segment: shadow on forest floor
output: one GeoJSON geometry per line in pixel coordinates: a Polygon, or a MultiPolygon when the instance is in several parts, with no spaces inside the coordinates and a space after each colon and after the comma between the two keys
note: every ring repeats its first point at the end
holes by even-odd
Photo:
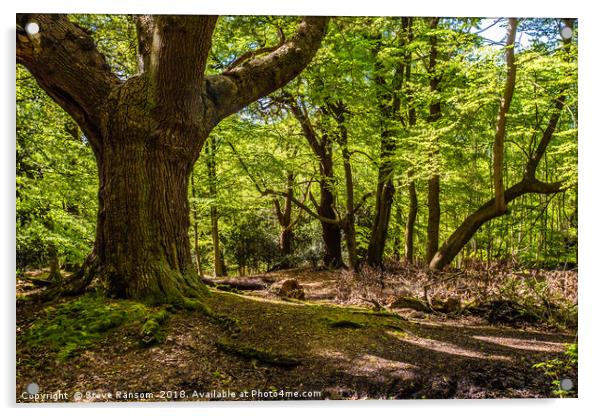
{"type": "MultiPolygon", "coordinates": [[[[112,392],[115,401],[117,392],[151,392],[153,396],[147,400],[174,400],[173,393],[160,393],[186,391],[188,401],[203,398],[191,395],[225,389],[236,394],[246,390],[250,396],[241,399],[258,399],[251,391],[276,392],[288,392],[317,391],[321,394],[312,398],[478,398],[501,397],[550,397],[550,381],[540,370],[532,368],[533,364],[561,356],[566,344],[575,340],[571,334],[485,325],[462,319],[444,319],[428,316],[424,319],[408,319],[392,313],[376,313],[368,309],[311,302],[289,301],[214,291],[206,302],[217,316],[225,316],[239,328],[234,331],[198,312],[177,311],[167,323],[165,342],[145,348],[133,341],[137,335],[129,327],[119,327],[107,332],[107,336],[63,362],[44,349],[31,350],[25,343],[23,335],[30,325],[46,313],[43,306],[25,302],[19,304],[17,314],[17,401],[23,401],[21,394],[29,382],[36,381],[42,392],[67,391],[112,392]]],[[[84,401],[107,400],[106,396],[94,399],[84,397],[84,401]]]]}

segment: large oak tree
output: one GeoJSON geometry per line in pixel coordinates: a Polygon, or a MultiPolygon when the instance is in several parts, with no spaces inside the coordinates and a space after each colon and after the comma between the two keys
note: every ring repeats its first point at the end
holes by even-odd
{"type": "Polygon", "coordinates": [[[94,153],[99,173],[99,207],[95,245],[82,270],[77,289],[95,281],[112,296],[135,298],[155,302],[180,302],[183,298],[199,295],[203,288],[193,267],[188,233],[189,217],[187,190],[191,170],[211,130],[223,119],[263,96],[283,86],[300,73],[311,60],[325,35],[328,19],[323,17],[304,17],[294,35],[266,54],[249,54],[219,75],[206,75],[205,70],[217,16],[135,16],[139,58],[139,73],[125,81],[112,72],[87,30],[70,21],[67,16],[55,14],[18,14],[17,18],[16,61],[28,69],[40,85],[80,126],[94,153]],[[29,22],[38,23],[40,31],[30,35],[24,29],[29,22]]]}

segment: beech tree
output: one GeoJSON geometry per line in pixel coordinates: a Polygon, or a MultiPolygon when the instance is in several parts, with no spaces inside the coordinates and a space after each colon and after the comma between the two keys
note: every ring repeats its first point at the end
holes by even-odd
{"type": "Polygon", "coordinates": [[[223,119],[263,96],[283,86],[300,73],[311,60],[325,35],[328,19],[323,17],[304,17],[293,36],[265,54],[249,54],[219,75],[205,75],[205,69],[217,16],[135,16],[139,57],[138,74],[125,80],[112,71],[87,30],[70,21],[66,15],[50,14],[17,14],[16,61],[28,69],[42,89],[74,119],[82,130],[94,153],[99,174],[98,211],[95,245],[72,288],[80,290],[94,280],[112,296],[142,299],[151,302],[181,302],[184,298],[201,295],[202,287],[193,265],[188,234],[189,212],[187,189],[192,168],[211,130],[223,119]],[[27,33],[24,28],[33,21],[39,25],[39,33],[27,33]]]}
{"type": "MultiPolygon", "coordinates": [[[[439,270],[450,264],[456,256],[471,239],[482,225],[509,212],[507,204],[523,195],[530,194],[552,195],[564,191],[563,185],[561,181],[551,183],[539,180],[536,175],[538,166],[544,156],[556,130],[567,96],[566,88],[563,88],[558,96],[554,98],[550,106],[550,115],[546,126],[536,147],[528,154],[523,176],[519,182],[505,189],[502,180],[504,135],[506,128],[506,118],[509,111],[514,91],[517,70],[514,55],[514,46],[517,27],[517,19],[511,18],[508,25],[506,48],[506,82],[498,113],[494,143],[494,197],[470,214],[450,236],[429,262],[429,269],[439,270]]],[[[567,56],[571,43],[571,37],[563,39],[563,49],[567,56]]],[[[573,31],[574,19],[564,19],[565,25],[573,31]]]]}

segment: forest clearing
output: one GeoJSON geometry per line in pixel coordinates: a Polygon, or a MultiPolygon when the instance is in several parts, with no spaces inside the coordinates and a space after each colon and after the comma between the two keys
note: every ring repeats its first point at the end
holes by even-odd
{"type": "MultiPolygon", "coordinates": [[[[97,334],[93,343],[87,343],[86,335],[44,332],[44,342],[31,349],[26,342],[19,345],[20,367],[18,379],[23,389],[30,380],[43,380],[48,391],[95,392],[97,397],[80,398],[83,402],[106,401],[108,393],[145,392],[153,394],[146,400],[218,400],[223,392],[236,392],[235,400],[283,400],[287,392],[319,392],[303,399],[361,399],[551,397],[553,377],[532,366],[555,359],[565,360],[566,345],[576,341],[570,327],[565,329],[537,325],[537,318],[500,308],[479,311],[468,308],[448,313],[393,306],[377,309],[338,302],[336,281],[341,279],[340,272],[313,272],[306,270],[288,270],[263,278],[272,283],[260,291],[213,291],[207,299],[208,313],[174,311],[164,326],[160,343],[142,343],[140,322],[118,322],[97,334]],[[283,280],[298,279],[308,301],[282,298],[279,293],[283,280]],[[263,396],[238,397],[244,391],[265,392],[263,396]],[[78,343],[75,350],[69,350],[70,343],[78,343]],[[203,397],[212,393],[218,397],[203,397]]],[[[75,318],[74,312],[90,308],[81,304],[62,310],[61,304],[37,308],[25,303],[18,308],[26,318],[18,323],[18,328],[26,328],[31,320],[49,319],[48,325],[60,316],[75,318]]],[[[114,302],[104,303],[91,299],[90,316],[99,318],[119,307],[114,302]]],[[[567,284],[565,295],[575,289],[576,274],[555,278],[567,284]]],[[[567,368],[561,376],[576,379],[576,368],[567,368]]],[[[68,299],[64,305],[79,301],[68,299]]],[[[113,396],[113,400],[129,400],[113,396]]],[[[88,322],[77,323],[85,328],[88,322]]]]}
{"type": "Polygon", "coordinates": [[[16,15],[16,319],[16,399],[17,403],[145,401],[504,398],[577,397],[578,248],[577,157],[578,116],[577,83],[578,20],[571,18],[369,17],[46,14],[16,15]]]}

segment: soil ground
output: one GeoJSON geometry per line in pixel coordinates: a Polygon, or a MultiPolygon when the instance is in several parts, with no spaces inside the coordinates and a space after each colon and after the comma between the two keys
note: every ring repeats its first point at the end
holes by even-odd
{"type": "Polygon", "coordinates": [[[25,345],[22,334],[41,316],[48,305],[31,302],[17,302],[17,402],[32,402],[23,392],[32,381],[40,385],[40,393],[66,392],[68,397],[62,401],[73,401],[76,393],[82,393],[74,400],[83,402],[120,400],[153,401],[176,400],[223,400],[224,394],[235,400],[298,399],[362,399],[551,397],[550,379],[532,365],[562,356],[566,343],[574,342],[574,334],[546,331],[536,328],[516,328],[490,325],[476,318],[375,312],[367,308],[339,306],[333,303],[335,275],[330,272],[309,272],[296,270],[270,274],[271,280],[297,278],[306,290],[306,301],[282,300],[269,291],[234,293],[213,290],[206,302],[216,316],[227,316],[237,329],[199,312],[177,311],[166,323],[166,338],[163,343],[145,348],[136,341],[137,334],[129,327],[118,327],[107,332],[106,336],[70,359],[61,361],[54,354],[37,351],[34,355],[25,345]]]}

